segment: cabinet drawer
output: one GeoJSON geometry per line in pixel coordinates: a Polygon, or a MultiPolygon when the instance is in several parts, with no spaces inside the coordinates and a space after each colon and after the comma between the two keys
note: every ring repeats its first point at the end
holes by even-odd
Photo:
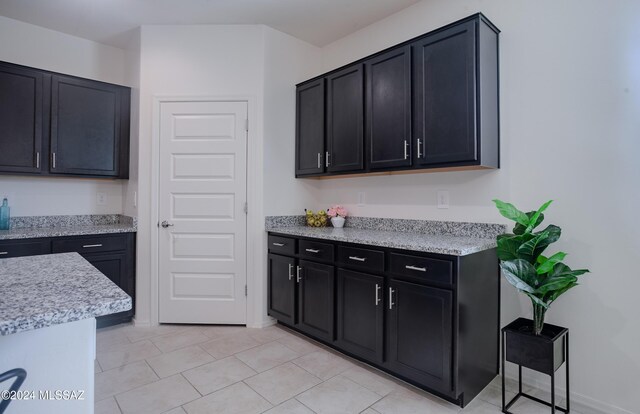
{"type": "Polygon", "coordinates": [[[270,235],[268,238],[268,247],[270,252],[275,253],[290,255],[295,255],[295,244],[296,240],[292,238],[283,237],[270,235]]]}
{"type": "Polygon", "coordinates": [[[339,262],[345,265],[374,271],[383,272],[384,270],[384,251],[353,247],[343,246],[338,246],[338,258],[339,262]]]}
{"type": "Polygon", "coordinates": [[[327,261],[334,261],[334,246],[331,244],[305,240],[299,240],[299,255],[304,257],[309,258],[317,259],[327,261]]]}
{"type": "Polygon", "coordinates": [[[407,276],[431,282],[449,285],[453,285],[453,263],[449,261],[411,255],[392,253],[390,255],[390,271],[396,275],[407,276]]]}
{"type": "Polygon", "coordinates": [[[50,253],[50,242],[46,240],[42,241],[35,241],[32,240],[28,241],[16,241],[5,243],[0,243],[0,259],[4,258],[39,255],[50,253]]]}
{"type": "Polygon", "coordinates": [[[127,246],[125,234],[120,236],[109,236],[111,237],[100,236],[83,238],[60,240],[54,240],[52,247],[53,253],[75,252],[82,253],[104,252],[125,250],[127,246]]]}

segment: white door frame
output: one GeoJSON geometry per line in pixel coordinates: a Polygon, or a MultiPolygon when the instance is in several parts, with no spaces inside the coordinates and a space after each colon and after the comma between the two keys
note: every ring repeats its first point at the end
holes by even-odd
{"type": "Polygon", "coordinates": [[[159,211],[158,207],[159,197],[160,137],[160,109],[162,103],[179,102],[217,101],[222,102],[246,102],[248,107],[249,130],[247,136],[247,200],[248,206],[246,238],[247,244],[246,282],[248,290],[246,320],[248,326],[256,327],[265,324],[261,321],[257,321],[253,309],[256,282],[255,278],[260,276],[262,272],[256,272],[256,257],[262,257],[258,250],[262,248],[261,243],[255,244],[248,241],[252,230],[259,226],[262,215],[262,162],[263,145],[259,138],[259,134],[257,118],[257,98],[249,96],[154,95],[153,100],[151,152],[151,171],[150,252],[151,256],[150,295],[150,326],[159,325],[159,229],[157,225],[159,221],[159,211]]]}

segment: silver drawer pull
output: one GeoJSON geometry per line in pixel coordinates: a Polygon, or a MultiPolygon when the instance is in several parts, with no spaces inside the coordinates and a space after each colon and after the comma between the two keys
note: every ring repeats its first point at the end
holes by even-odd
{"type": "Polygon", "coordinates": [[[359,257],[355,256],[349,256],[349,259],[352,260],[356,261],[365,262],[366,260],[366,258],[359,257]]]}
{"type": "Polygon", "coordinates": [[[289,265],[289,270],[288,277],[290,281],[293,277],[293,264],[289,264],[288,267],[289,265]]]}
{"type": "Polygon", "coordinates": [[[91,244],[87,245],[84,245],[81,247],[86,248],[92,248],[101,247],[104,245],[100,244],[91,244]]]}
{"type": "Polygon", "coordinates": [[[395,291],[393,288],[389,287],[389,310],[392,310],[395,304],[393,301],[393,294],[395,291]]]}
{"type": "Polygon", "coordinates": [[[380,285],[376,283],[375,286],[375,305],[378,306],[381,301],[380,297],[379,296],[379,292],[381,288],[381,286],[380,285]]]}
{"type": "Polygon", "coordinates": [[[273,246],[282,247],[286,245],[283,243],[279,243],[275,242],[271,244],[275,245],[273,246]]]}
{"type": "Polygon", "coordinates": [[[427,271],[426,267],[419,267],[410,265],[406,265],[405,267],[406,269],[418,271],[425,272],[427,271]]]}
{"type": "Polygon", "coordinates": [[[316,249],[311,249],[309,248],[304,250],[307,252],[313,253],[315,254],[320,252],[320,250],[316,249]]]}
{"type": "Polygon", "coordinates": [[[296,279],[299,284],[301,280],[301,276],[300,273],[302,269],[300,266],[297,266],[296,273],[296,279]]]}
{"type": "Polygon", "coordinates": [[[6,255],[9,253],[6,251],[4,252],[0,252],[0,255],[6,255]]]}

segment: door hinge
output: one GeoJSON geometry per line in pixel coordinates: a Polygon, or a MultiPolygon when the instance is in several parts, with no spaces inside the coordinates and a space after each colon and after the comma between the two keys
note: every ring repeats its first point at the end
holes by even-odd
{"type": "Polygon", "coordinates": [[[248,203],[246,202],[245,201],[243,209],[245,214],[248,214],[248,203]]]}
{"type": "Polygon", "coordinates": [[[245,296],[248,296],[248,288],[246,284],[245,287],[245,296]]]}
{"type": "Polygon", "coordinates": [[[245,130],[248,131],[249,131],[249,121],[247,118],[245,121],[245,130]]]}

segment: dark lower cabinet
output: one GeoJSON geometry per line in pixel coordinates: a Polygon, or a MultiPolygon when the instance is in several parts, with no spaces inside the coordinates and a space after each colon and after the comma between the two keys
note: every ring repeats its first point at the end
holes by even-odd
{"type": "Polygon", "coordinates": [[[32,256],[44,254],[77,252],[131,297],[133,302],[131,310],[109,315],[100,316],[96,318],[98,328],[131,321],[135,313],[135,233],[125,233],[123,234],[109,234],[13,240],[0,240],[0,258],[32,256]]]}
{"type": "Polygon", "coordinates": [[[41,159],[43,138],[44,112],[44,75],[40,72],[27,68],[0,62],[0,171],[18,173],[38,173],[41,168],[41,159]]]}
{"type": "Polygon", "coordinates": [[[411,102],[412,90],[411,81],[411,49],[408,45],[383,54],[365,62],[366,92],[365,142],[369,166],[371,170],[383,169],[393,167],[410,166],[412,162],[411,153],[411,102]]]}
{"type": "Polygon", "coordinates": [[[336,343],[342,348],[353,354],[372,361],[383,362],[383,346],[384,290],[384,277],[377,276],[338,268],[337,275],[336,307],[337,311],[337,330],[336,343]]]}
{"type": "Polygon", "coordinates": [[[270,315],[291,325],[295,324],[296,296],[295,259],[290,257],[283,256],[275,254],[269,254],[268,261],[268,307],[270,315]]]}
{"type": "Polygon", "coordinates": [[[358,64],[342,70],[327,77],[327,150],[325,163],[328,172],[358,171],[363,169],[364,121],[363,115],[364,109],[363,90],[364,84],[362,64],[358,64]]]}
{"type": "Polygon", "coordinates": [[[297,271],[298,285],[298,322],[297,327],[301,330],[317,337],[328,341],[332,341],[334,337],[334,267],[327,265],[300,259],[297,271]]]}
{"type": "Polygon", "coordinates": [[[452,365],[453,331],[452,319],[453,309],[453,294],[451,290],[440,289],[396,280],[389,282],[389,304],[387,338],[388,344],[388,363],[392,369],[405,377],[445,393],[452,391],[452,365]]]}
{"type": "Polygon", "coordinates": [[[441,255],[293,236],[280,233],[270,233],[268,263],[268,314],[289,327],[459,405],[464,407],[490,383],[498,373],[499,337],[499,269],[495,248],[464,256],[441,255]],[[309,251],[330,251],[338,254],[312,256],[309,251]]]}

